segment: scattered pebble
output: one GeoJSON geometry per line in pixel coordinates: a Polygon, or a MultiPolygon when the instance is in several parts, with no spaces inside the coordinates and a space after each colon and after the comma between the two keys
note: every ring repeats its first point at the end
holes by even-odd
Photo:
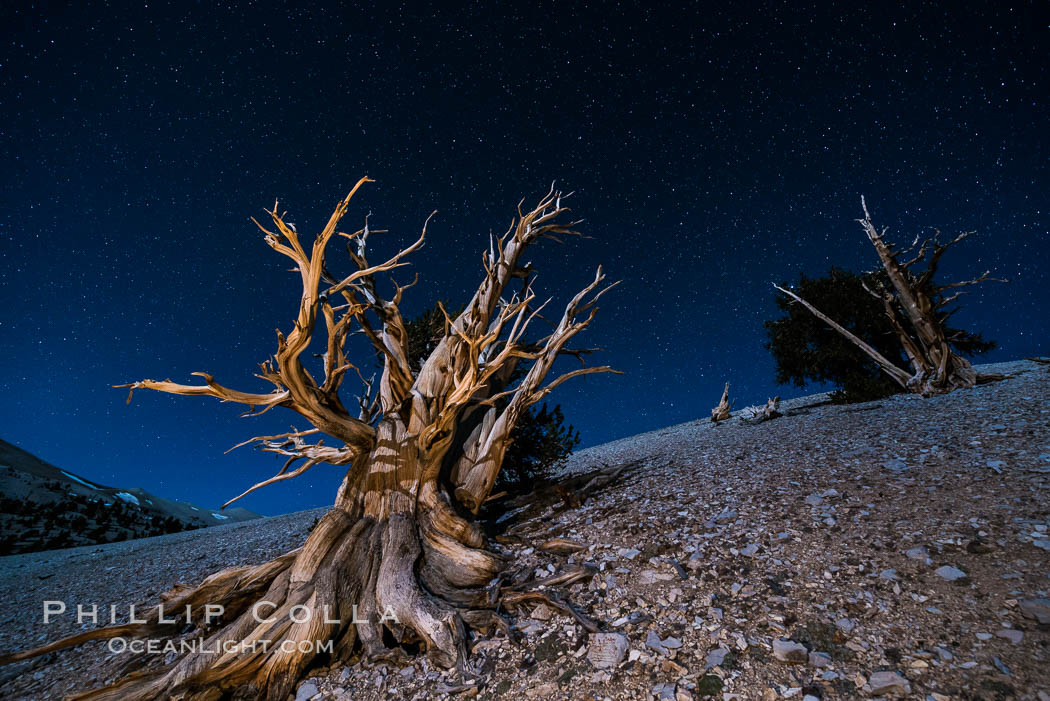
{"type": "Polygon", "coordinates": [[[876,671],[868,678],[867,685],[870,689],[871,694],[877,696],[885,695],[898,696],[902,696],[911,693],[911,686],[908,680],[895,671],[876,671]]]}
{"type": "MultiPolygon", "coordinates": [[[[992,679],[1019,698],[1038,698],[1045,670],[1039,660],[1050,634],[1046,501],[1050,487],[1050,449],[1044,428],[1050,414],[1037,400],[1050,395],[1050,372],[1031,364],[1017,364],[1028,372],[1003,382],[927,399],[902,395],[859,406],[783,404],[784,417],[762,424],[693,422],[576,453],[569,466],[630,465],[615,486],[593,493],[578,509],[544,504],[515,515],[497,542],[529,576],[548,577],[586,565],[597,575],[555,592],[601,622],[606,633],[588,634],[577,621],[545,604],[508,616],[525,640],[514,646],[499,632],[471,641],[472,661],[482,670],[480,690],[419,655],[404,663],[335,667],[292,691],[335,701],[379,701],[390,698],[663,699],[668,701],[900,697],[946,701],[962,692],[995,694],[979,685],[992,679]],[[940,570],[972,579],[973,588],[956,586],[940,570]],[[1003,460],[1001,478],[986,465],[990,457],[1003,460]]],[[[47,630],[21,623],[21,611],[38,609],[41,589],[62,584],[53,597],[91,604],[97,586],[103,601],[151,601],[178,580],[194,582],[224,567],[267,560],[300,545],[315,515],[271,519],[238,530],[190,533],[105,546],[95,551],[59,551],[5,559],[0,574],[0,620],[4,620],[5,650],[76,630],[60,621],[47,630]],[[64,584],[47,574],[66,568],[79,574],[64,584]]],[[[4,698],[32,699],[62,696],[70,679],[89,679],[99,654],[87,647],[54,654],[53,661],[30,668],[23,662],[1,670],[4,698]]]]}
{"type": "Polygon", "coordinates": [[[1024,617],[1036,620],[1040,624],[1045,625],[1050,624],[1050,599],[1042,598],[1033,598],[1019,602],[1019,607],[1021,612],[1024,617]]]}
{"type": "Polygon", "coordinates": [[[1024,635],[1023,631],[1012,629],[1004,629],[996,632],[996,636],[1000,637],[1016,645],[1020,644],[1024,640],[1024,635]]]}
{"type": "Polygon", "coordinates": [[[599,669],[611,669],[617,667],[623,660],[626,655],[630,645],[627,637],[619,633],[598,633],[590,636],[590,641],[587,653],[587,657],[593,666],[599,669]]]}
{"type": "Polygon", "coordinates": [[[780,662],[787,664],[805,664],[808,660],[808,651],[805,646],[795,641],[779,639],[775,639],[772,643],[774,657],[780,662]]]}
{"type": "Polygon", "coordinates": [[[950,566],[943,566],[935,570],[935,574],[949,581],[953,581],[966,578],[967,574],[963,571],[957,568],[950,566]]]}

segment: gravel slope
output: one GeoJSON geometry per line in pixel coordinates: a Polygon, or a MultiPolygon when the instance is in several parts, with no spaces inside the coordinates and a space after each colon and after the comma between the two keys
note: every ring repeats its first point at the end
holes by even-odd
{"type": "MultiPolygon", "coordinates": [[[[0,558],[0,650],[7,651],[29,648],[80,631],[73,614],[76,604],[97,605],[103,617],[113,603],[126,619],[129,605],[140,604],[139,610],[157,605],[158,595],[178,583],[195,584],[207,576],[230,565],[262,563],[301,545],[312,523],[328,509],[317,509],[156,537],[0,558]],[[70,613],[43,624],[43,601],[67,601],[70,613]]],[[[42,699],[59,698],[65,693],[90,687],[101,681],[96,662],[107,656],[104,643],[91,643],[80,647],[0,669],[0,698],[42,699]]]]}
{"type": "MultiPolygon", "coordinates": [[[[752,427],[734,419],[717,426],[704,419],[581,451],[568,469],[632,463],[617,482],[576,509],[543,508],[512,528],[504,544],[526,565],[551,573],[588,561],[599,569],[589,582],[574,585],[568,596],[625,641],[624,660],[611,669],[597,669],[588,657],[595,644],[574,621],[542,608],[518,623],[526,642],[516,647],[501,639],[479,642],[472,657],[482,670],[480,698],[688,699],[705,697],[750,699],[906,697],[920,699],[1047,699],[1050,644],[1050,606],[1050,573],[1050,373],[1045,366],[1023,361],[984,368],[1013,374],[1005,381],[929,399],[905,396],[851,406],[820,405],[814,398],[793,401],[784,417],[752,427]],[[540,553],[533,546],[557,535],[586,542],[588,550],[566,557],[540,553]]],[[[45,599],[102,604],[150,600],[178,580],[189,584],[224,566],[265,560],[300,544],[320,510],[150,539],[0,559],[0,649],[21,648],[73,632],[70,616],[44,627],[40,603],[45,599]]],[[[454,674],[433,670],[421,659],[403,669],[381,666],[323,670],[300,689],[300,698],[384,699],[440,697],[459,681],[454,674]]],[[[50,698],[98,683],[97,661],[106,654],[98,644],[0,670],[7,678],[0,691],[5,698],[50,698]]]]}

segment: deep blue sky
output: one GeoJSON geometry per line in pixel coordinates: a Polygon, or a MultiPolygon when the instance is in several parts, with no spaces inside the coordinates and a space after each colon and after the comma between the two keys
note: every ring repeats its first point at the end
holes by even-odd
{"type": "MultiPolygon", "coordinates": [[[[931,229],[980,231],[945,262],[948,277],[992,269],[1012,282],[976,291],[957,321],[1000,342],[991,360],[1048,352],[1047,207],[1047,16],[1044,3],[891,4],[705,3],[687,9],[557,3],[466,4],[447,14],[366,2],[342,11],[295,4],[218,9],[214,2],[42,8],[15,1],[0,8],[0,256],[0,437],[94,480],[215,506],[279,467],[272,455],[222,451],[249,436],[286,428],[299,418],[289,412],[242,420],[237,406],[141,391],[129,407],[113,384],[149,377],[187,381],[191,371],[205,370],[238,389],[269,389],[250,374],[275,348],[273,329],[287,329],[298,305],[296,278],[248,220],[279,197],[301,233],[316,231],[351,185],[365,173],[379,181],[358,195],[347,229],[373,211],[373,225],[392,229],[387,251],[412,239],[430,210],[438,209],[426,248],[414,258],[422,283],[405,295],[409,315],[441,298],[463,301],[479,281],[479,255],[491,230],[503,232],[520,197],[536,200],[554,178],[570,190],[589,239],[535,249],[539,289],[562,299],[589,280],[598,262],[624,284],[607,297],[588,337],[625,376],[594,376],[564,386],[554,395],[589,445],[707,415],[728,378],[739,406],[801,391],[777,387],[761,324],[776,315],[770,282],[821,274],[832,264],[856,270],[873,268],[875,256],[856,223],[860,194],[899,242],[931,229]]],[[[304,478],[263,490],[242,505],[271,514],[330,503],[340,471],[323,465],[304,478]]]]}

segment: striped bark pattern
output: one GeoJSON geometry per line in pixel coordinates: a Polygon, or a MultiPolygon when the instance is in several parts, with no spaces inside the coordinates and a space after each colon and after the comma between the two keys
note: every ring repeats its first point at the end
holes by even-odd
{"type": "MultiPolygon", "coordinates": [[[[208,396],[248,406],[247,416],[282,407],[300,414],[313,428],[245,441],[287,458],[279,473],[254,485],[228,503],[269,484],[294,477],[321,463],[347,468],[333,508],[318,523],[302,547],[263,565],[232,568],[212,575],[195,588],[175,589],[162,596],[167,611],[192,611],[175,626],[161,622],[156,609],[146,622],[92,630],[36,649],[0,656],[0,663],[8,663],[99,638],[169,635],[184,628],[210,651],[230,643],[243,644],[230,654],[187,653],[165,665],[134,666],[108,686],[79,694],[79,699],[216,699],[228,696],[284,700],[312,663],[397,657],[407,648],[423,650],[436,664],[472,673],[467,651],[468,630],[512,632],[502,613],[524,602],[550,601],[596,631],[592,622],[565,602],[507,581],[509,558],[487,542],[474,518],[493,488],[514,424],[523,411],[570,377],[613,370],[582,365],[549,380],[548,376],[559,355],[582,357],[593,349],[570,348],[569,341],[593,320],[598,298],[610,288],[602,271],[567,303],[557,324],[544,320],[532,289],[534,270],[520,262],[523,252],[539,240],[576,235],[561,193],[552,189],[528,212],[520,208],[504,236],[491,238],[482,258],[483,278],[469,303],[455,319],[447,315],[445,335],[418,371],[408,364],[406,331],[398,305],[409,285],[394,284],[392,294],[381,295],[376,276],[407,266],[407,256],[424,246],[426,225],[416,241],[379,265],[368,262],[369,237],[386,232],[371,229],[368,221],[353,234],[337,230],[354,196],[370,179],[362,178],[341,202],[309,248],[275,205],[266,224],[255,221],[269,246],[292,260],[303,284],[298,314],[287,334],[277,332],[277,353],[261,364],[258,376],[274,387],[264,394],[232,390],[202,372],[203,383],[188,385],[146,379],[124,387],[155,390],[175,394],[208,396]],[[367,380],[345,354],[346,338],[352,332],[366,336],[383,362],[381,378],[367,380]],[[343,277],[333,275],[325,256],[331,239],[343,239],[352,267],[343,277]],[[339,392],[347,376],[360,378],[365,388],[352,413],[339,392]],[[332,641],[333,651],[320,657],[306,645],[281,646],[282,642],[332,641]],[[204,604],[221,604],[226,612],[218,623],[203,618],[204,604]],[[308,370],[302,359],[323,343],[318,372],[308,370]],[[536,341],[525,337],[537,318],[549,331],[536,341]],[[244,642],[268,640],[267,650],[244,651],[244,642]]],[[[565,582],[577,581],[582,573],[570,574],[565,582]]]]}

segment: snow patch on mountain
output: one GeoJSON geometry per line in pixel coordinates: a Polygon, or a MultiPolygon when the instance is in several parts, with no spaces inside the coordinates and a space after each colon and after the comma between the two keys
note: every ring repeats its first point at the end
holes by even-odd
{"type": "Polygon", "coordinates": [[[74,475],[70,473],[60,469],[60,472],[68,477],[73,480],[83,485],[92,489],[97,489],[97,487],[74,475]]]}

